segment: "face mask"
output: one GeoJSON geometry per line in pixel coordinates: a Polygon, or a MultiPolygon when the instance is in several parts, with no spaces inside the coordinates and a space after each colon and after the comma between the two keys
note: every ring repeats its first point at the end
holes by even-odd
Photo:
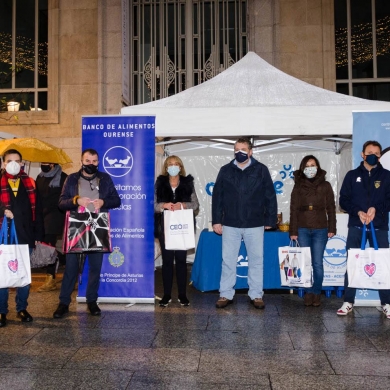
{"type": "Polygon", "coordinates": [[[97,166],[93,164],[88,164],[90,165],[82,165],[83,170],[88,174],[93,175],[91,174],[95,174],[98,170],[98,166],[97,166]]]}
{"type": "Polygon", "coordinates": [[[365,161],[371,166],[373,166],[377,165],[379,158],[374,154],[370,154],[372,155],[368,155],[364,156],[366,157],[365,161]]]}
{"type": "Polygon", "coordinates": [[[315,177],[317,172],[317,167],[306,167],[303,172],[307,178],[310,178],[308,179],[315,177]]]}
{"type": "Polygon", "coordinates": [[[248,160],[248,154],[246,152],[242,151],[238,151],[236,152],[235,153],[235,158],[238,163],[243,163],[248,160]]]}
{"type": "Polygon", "coordinates": [[[42,164],[41,165],[41,171],[45,173],[49,172],[51,170],[51,166],[50,165],[42,164]]]}
{"type": "Polygon", "coordinates": [[[14,176],[18,174],[19,173],[21,168],[19,164],[15,161],[9,161],[11,162],[7,163],[6,168],[5,168],[7,173],[14,176]]]}
{"type": "Polygon", "coordinates": [[[178,166],[169,166],[167,169],[169,175],[172,176],[176,176],[178,175],[180,171],[180,167],[178,166]]]}

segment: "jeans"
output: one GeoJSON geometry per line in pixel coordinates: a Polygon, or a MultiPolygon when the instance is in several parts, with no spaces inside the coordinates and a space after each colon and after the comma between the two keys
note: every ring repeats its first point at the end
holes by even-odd
{"type": "MultiPolygon", "coordinates": [[[[76,254],[66,254],[66,263],[59,299],[61,304],[69,305],[71,301],[71,297],[79,272],[79,262],[76,254]]],[[[100,275],[103,258],[103,253],[88,253],[88,267],[89,265],[88,279],[86,293],[86,302],[88,303],[97,301],[98,296],[98,291],[100,283],[100,275]]]]}
{"type": "Polygon", "coordinates": [[[313,287],[305,289],[306,293],[310,293],[319,294],[321,293],[324,274],[324,269],[323,262],[324,252],[328,239],[328,231],[326,228],[320,229],[298,228],[298,242],[301,247],[310,247],[312,261],[313,273],[313,287]]]}
{"type": "MultiPolygon", "coordinates": [[[[346,245],[347,250],[351,248],[361,248],[362,229],[351,227],[348,229],[348,233],[346,245]]],[[[355,302],[356,288],[352,288],[348,287],[348,276],[347,271],[345,275],[344,287],[345,291],[344,296],[344,302],[348,302],[353,304],[355,302]]],[[[377,239],[378,248],[389,248],[388,231],[384,230],[375,230],[375,234],[377,239]]],[[[390,304],[390,290],[378,290],[379,295],[380,299],[382,305],[390,304]]],[[[371,231],[367,231],[367,236],[370,246],[371,247],[375,246],[373,244],[371,231]]]]}
{"type": "Polygon", "coordinates": [[[248,281],[249,289],[248,294],[251,299],[262,298],[263,294],[263,255],[264,227],[246,228],[236,228],[227,226],[223,226],[222,243],[222,271],[220,283],[220,296],[232,300],[235,293],[234,287],[236,283],[236,271],[238,256],[241,244],[243,238],[246,248],[248,257],[248,281]]]}

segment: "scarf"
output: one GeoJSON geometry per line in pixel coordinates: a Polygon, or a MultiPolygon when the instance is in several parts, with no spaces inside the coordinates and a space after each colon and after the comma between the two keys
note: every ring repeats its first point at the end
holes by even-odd
{"type": "Polygon", "coordinates": [[[60,185],[62,169],[60,165],[55,165],[55,167],[51,170],[48,172],[41,172],[38,176],[42,177],[49,178],[53,177],[49,184],[49,187],[54,188],[60,187],[60,185]]]}
{"type": "Polygon", "coordinates": [[[35,182],[24,172],[20,170],[20,174],[14,176],[7,173],[5,173],[1,176],[0,183],[0,200],[6,208],[11,208],[11,196],[9,190],[8,183],[8,179],[15,179],[19,177],[25,188],[31,205],[32,217],[33,221],[35,221],[36,194],[35,186],[35,182]]]}

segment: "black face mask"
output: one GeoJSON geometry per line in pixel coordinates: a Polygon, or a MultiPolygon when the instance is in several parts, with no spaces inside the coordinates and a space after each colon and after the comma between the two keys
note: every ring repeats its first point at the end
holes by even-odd
{"type": "Polygon", "coordinates": [[[47,173],[51,170],[51,166],[49,165],[43,164],[42,163],[40,167],[42,172],[47,173]]]}
{"type": "Polygon", "coordinates": [[[82,165],[82,167],[85,172],[86,173],[91,175],[96,173],[98,170],[98,166],[91,164],[87,165],[82,165]]]}

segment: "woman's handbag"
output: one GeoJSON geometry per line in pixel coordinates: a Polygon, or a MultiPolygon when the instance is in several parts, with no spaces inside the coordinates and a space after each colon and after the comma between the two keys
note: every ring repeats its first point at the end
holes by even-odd
{"type": "Polygon", "coordinates": [[[85,212],[67,211],[66,213],[63,237],[63,253],[70,253],[95,252],[108,253],[112,252],[112,248],[110,232],[110,217],[108,212],[103,212],[93,213],[86,209],[85,212]]]}
{"type": "Polygon", "coordinates": [[[372,221],[370,225],[374,247],[375,248],[365,248],[366,240],[366,225],[363,225],[362,234],[361,248],[352,248],[348,250],[347,266],[348,278],[349,283],[347,287],[370,289],[390,289],[390,248],[382,248],[378,249],[374,226],[372,221]]]}
{"type": "Polygon", "coordinates": [[[194,217],[193,210],[191,209],[182,209],[180,210],[172,211],[164,210],[164,230],[165,248],[168,250],[187,250],[195,247],[194,217]]]}
{"type": "Polygon", "coordinates": [[[31,268],[38,268],[47,266],[56,262],[57,258],[57,253],[56,248],[52,246],[45,243],[37,243],[36,246],[31,254],[30,258],[31,264],[31,268]]]}
{"type": "Polygon", "coordinates": [[[311,252],[309,247],[300,247],[297,240],[294,248],[291,241],[289,246],[283,247],[279,247],[279,265],[283,262],[287,255],[289,256],[290,267],[288,271],[287,279],[284,270],[280,269],[281,284],[282,286],[295,287],[311,287],[313,282],[311,258],[311,252]],[[296,270],[294,275],[294,269],[296,270]]]}
{"type": "Polygon", "coordinates": [[[10,229],[10,243],[8,243],[8,219],[4,217],[0,233],[0,288],[17,287],[22,287],[31,284],[31,272],[30,263],[29,248],[27,244],[18,244],[15,226],[13,218],[10,222],[9,231],[10,229]]]}

